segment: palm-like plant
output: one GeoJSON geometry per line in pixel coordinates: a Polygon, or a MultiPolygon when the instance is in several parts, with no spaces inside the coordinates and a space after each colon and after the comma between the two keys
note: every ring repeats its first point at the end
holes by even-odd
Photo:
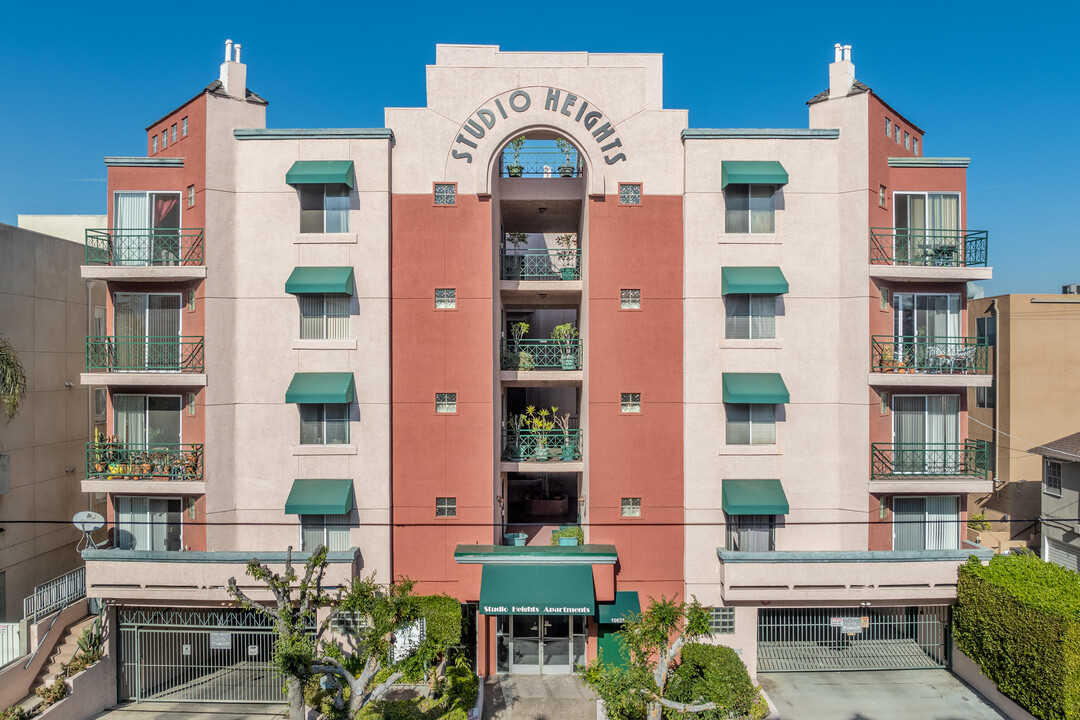
{"type": "Polygon", "coordinates": [[[3,413],[9,422],[18,412],[20,403],[26,393],[26,377],[25,370],[15,350],[8,339],[0,334],[0,401],[3,407],[3,413]]]}

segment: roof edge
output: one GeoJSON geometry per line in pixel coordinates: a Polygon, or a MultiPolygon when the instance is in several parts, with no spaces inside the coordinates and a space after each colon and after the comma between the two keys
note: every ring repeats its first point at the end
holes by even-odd
{"type": "Polygon", "coordinates": [[[836,128],[802,128],[780,129],[756,128],[735,128],[705,129],[689,128],[683,130],[681,134],[683,140],[748,139],[838,139],[840,135],[840,130],[836,128]]]}
{"type": "Polygon", "coordinates": [[[965,168],[969,166],[970,162],[970,158],[962,157],[888,157],[888,166],[896,168],[965,168]]]}
{"type": "Polygon", "coordinates": [[[303,129],[274,128],[270,129],[234,129],[233,134],[237,140],[277,140],[300,139],[367,139],[394,140],[393,131],[388,128],[319,128],[303,129]]]}
{"type": "Polygon", "coordinates": [[[107,167],[166,167],[179,168],[184,166],[184,158],[166,157],[105,157],[104,162],[107,167]]]}

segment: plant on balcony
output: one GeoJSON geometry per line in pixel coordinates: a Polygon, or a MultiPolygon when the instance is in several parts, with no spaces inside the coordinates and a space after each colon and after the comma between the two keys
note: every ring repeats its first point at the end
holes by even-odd
{"type": "Polygon", "coordinates": [[[554,421],[548,418],[558,410],[554,405],[551,409],[543,408],[537,409],[531,405],[526,407],[526,412],[521,416],[525,427],[533,434],[535,441],[535,460],[541,462],[547,461],[549,457],[549,432],[554,429],[554,421]]]}
{"type": "Polygon", "coordinates": [[[510,329],[513,340],[511,352],[508,354],[507,363],[509,369],[523,371],[528,371],[534,369],[535,365],[534,359],[531,353],[520,349],[520,343],[524,336],[529,332],[530,326],[528,322],[518,322],[512,324],[510,329]]]}
{"type": "Polygon", "coordinates": [[[571,438],[570,414],[568,413],[562,416],[554,415],[553,420],[556,428],[562,432],[561,461],[573,461],[576,456],[576,448],[571,438]]]}
{"type": "Polygon", "coordinates": [[[578,275],[578,258],[577,237],[576,233],[567,233],[556,237],[555,241],[560,249],[556,253],[556,264],[559,270],[562,280],[575,280],[578,275]]]}
{"type": "Polygon", "coordinates": [[[969,529],[979,532],[983,532],[991,530],[991,525],[982,512],[969,517],[967,524],[969,529]]]}
{"type": "Polygon", "coordinates": [[[193,447],[192,449],[181,454],[184,472],[185,475],[192,477],[197,476],[202,462],[202,453],[199,448],[193,447]]]}
{"type": "Polygon", "coordinates": [[[94,442],[92,452],[92,464],[95,473],[104,473],[108,466],[107,455],[108,451],[107,436],[99,430],[95,428],[94,437],[94,442]]]}
{"type": "Polygon", "coordinates": [[[511,140],[508,145],[512,151],[513,159],[512,164],[507,166],[508,177],[522,177],[524,168],[520,163],[520,152],[525,143],[526,139],[523,134],[511,140]]]}
{"type": "MultiPolygon", "coordinates": [[[[522,272],[522,267],[526,259],[523,255],[516,253],[505,253],[503,258],[504,266],[504,274],[507,279],[514,280],[520,279],[522,272]]],[[[508,247],[512,247],[513,251],[518,251],[528,243],[528,233],[517,231],[513,231],[504,233],[505,242],[508,247]]]]}
{"type": "Polygon", "coordinates": [[[551,337],[559,348],[561,355],[562,370],[574,370],[578,368],[578,347],[576,341],[580,334],[572,323],[564,323],[554,327],[551,332],[551,337]]]}
{"type": "Polygon", "coordinates": [[[575,149],[572,143],[562,138],[556,138],[555,143],[559,150],[564,154],[565,160],[565,164],[559,167],[558,170],[561,177],[573,177],[575,169],[571,162],[571,154],[575,149]]]}
{"type": "Polygon", "coordinates": [[[524,426],[523,417],[518,414],[512,414],[508,417],[507,424],[507,459],[514,462],[520,462],[525,459],[526,454],[521,442],[521,431],[524,426]]]}
{"type": "Polygon", "coordinates": [[[881,371],[886,372],[892,372],[895,368],[895,356],[892,344],[890,343],[883,346],[880,359],[881,371]]]}
{"type": "Polygon", "coordinates": [[[584,544],[584,536],[582,528],[577,525],[571,525],[562,527],[552,532],[551,541],[551,546],[564,545],[580,545],[584,544]]]}

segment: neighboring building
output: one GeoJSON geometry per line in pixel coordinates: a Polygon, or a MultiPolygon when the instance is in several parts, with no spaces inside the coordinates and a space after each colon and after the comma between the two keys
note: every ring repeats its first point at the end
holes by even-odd
{"type": "Polygon", "coordinates": [[[1075,571],[1080,571],[1080,433],[1075,433],[1029,450],[1042,458],[1041,531],[1041,555],[1043,559],[1075,571]]]}
{"type": "Polygon", "coordinates": [[[1034,443],[1047,442],[1080,425],[1080,407],[1074,400],[1080,393],[1080,374],[1076,371],[1075,358],[1080,357],[1080,294],[1012,294],[973,300],[969,303],[968,333],[984,337],[993,346],[994,386],[971,390],[968,400],[971,410],[970,436],[990,443],[994,482],[993,490],[973,496],[973,512],[984,513],[992,529],[981,533],[982,544],[1000,551],[1019,546],[1039,547],[1036,520],[1040,515],[1042,468],[1039,457],[1026,451],[1034,443]]]}
{"type": "MultiPolygon", "coordinates": [[[[88,342],[88,383],[107,385],[110,443],[84,487],[108,494],[113,548],[86,552],[90,593],[118,605],[120,697],[186,699],[186,684],[202,673],[224,678],[268,659],[270,631],[255,614],[223,607],[226,583],[252,554],[279,565],[287,546],[331,545],[330,583],[367,573],[414,579],[420,592],[445,592],[467,604],[480,673],[568,673],[603,649],[615,657],[614,630],[652,597],[694,596],[714,608],[715,640],[737,646],[751,671],[815,667],[827,655],[844,668],[943,666],[947,607],[955,597],[955,567],[974,551],[963,539],[967,493],[989,490],[984,446],[967,440],[966,388],[991,384],[986,346],[964,335],[966,281],[988,278],[985,232],[966,231],[965,159],[923,157],[922,131],[855,80],[849,50],[830,67],[830,89],[811,100],[809,130],[701,130],[687,128],[687,111],[663,108],[660,55],[502,52],[493,46],[439,46],[427,71],[428,107],[386,109],[386,129],[265,129],[265,101],[245,88],[246,69],[228,49],[220,80],[148,128],[148,157],[109,159],[110,229],[89,234],[85,275],[109,284],[107,330],[88,342]],[[561,526],[582,526],[584,546],[551,546],[561,526]],[[206,658],[180,673],[139,680],[150,667],[188,666],[185,656],[206,658]],[[191,640],[185,649],[168,643],[181,628],[191,640]],[[154,662],[134,650],[158,642],[154,662]]],[[[247,699],[275,698],[278,684],[265,673],[247,699]]]]}
{"type": "Polygon", "coordinates": [[[17,218],[17,227],[48,235],[65,239],[83,245],[85,241],[85,234],[87,229],[103,229],[107,223],[107,215],[27,215],[19,214],[17,218]]]}

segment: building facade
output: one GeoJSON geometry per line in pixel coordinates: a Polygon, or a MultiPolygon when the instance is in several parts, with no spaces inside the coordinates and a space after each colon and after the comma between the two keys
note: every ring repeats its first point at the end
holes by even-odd
{"type": "Polygon", "coordinates": [[[1080,571],[1080,433],[1074,433],[1029,450],[1042,460],[1040,523],[1041,546],[1040,550],[1043,560],[1054,563],[1075,571],[1080,571]]]}

